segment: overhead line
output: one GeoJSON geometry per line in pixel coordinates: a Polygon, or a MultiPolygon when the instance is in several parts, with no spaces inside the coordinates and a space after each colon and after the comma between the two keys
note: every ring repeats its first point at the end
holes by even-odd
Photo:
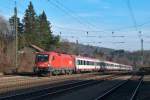
{"type": "Polygon", "coordinates": [[[127,4],[130,14],[131,18],[132,18],[134,26],[136,31],[138,31],[138,29],[136,19],[131,5],[130,0],[127,0],[127,4]]]}
{"type": "Polygon", "coordinates": [[[60,6],[60,5],[55,2],[51,0],[47,0],[50,1],[53,5],[53,6],[57,7],[57,8],[66,14],[71,17],[79,23],[81,24],[79,25],[88,26],[89,29],[89,25],[88,25],[84,23],[79,19],[72,14],[69,13],[71,12],[69,12],[65,9],[60,6]]]}
{"type": "MultiPolygon", "coordinates": [[[[75,12],[63,5],[60,1],[56,0],[55,1],[55,2],[64,8],[69,12],[72,13],[73,15],[81,20],[83,19],[78,15],[73,14],[76,13],[75,12]]],[[[96,28],[96,26],[87,21],[86,22],[87,24],[92,27],[96,28]]]]}
{"type": "MultiPolygon", "coordinates": [[[[116,32],[117,31],[121,31],[126,29],[135,28],[135,26],[132,26],[125,27],[123,28],[124,27],[120,28],[113,29],[99,30],[85,30],[74,28],[63,27],[54,25],[54,27],[62,29],[65,29],[73,31],[77,31],[88,32],[86,31],[91,32],[103,32],[107,33],[107,31],[113,32],[112,31],[116,32]]],[[[150,21],[148,21],[141,24],[137,25],[136,24],[137,28],[139,27],[142,27],[147,24],[150,24],[150,21]]]]}

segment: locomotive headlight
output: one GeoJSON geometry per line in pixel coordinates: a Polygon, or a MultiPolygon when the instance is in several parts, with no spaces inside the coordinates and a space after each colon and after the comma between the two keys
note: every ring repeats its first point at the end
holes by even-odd
{"type": "Polygon", "coordinates": [[[50,67],[50,64],[48,64],[48,67],[50,67]]]}

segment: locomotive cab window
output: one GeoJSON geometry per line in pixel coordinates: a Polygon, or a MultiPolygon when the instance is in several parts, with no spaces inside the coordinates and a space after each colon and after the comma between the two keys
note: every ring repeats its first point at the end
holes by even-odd
{"type": "Polygon", "coordinates": [[[37,54],[36,57],[36,61],[39,62],[44,62],[48,61],[49,57],[49,55],[47,54],[37,54]]]}

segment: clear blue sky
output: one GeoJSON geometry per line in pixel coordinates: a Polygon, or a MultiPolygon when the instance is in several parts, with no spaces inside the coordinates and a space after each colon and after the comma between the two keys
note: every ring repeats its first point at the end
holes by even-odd
{"type": "MultiPolygon", "coordinates": [[[[64,39],[75,42],[77,40],[81,43],[85,44],[89,44],[97,46],[118,49],[123,49],[132,51],[135,50],[139,50],[140,48],[140,40],[138,31],[142,31],[142,33],[144,40],[144,49],[149,50],[150,48],[150,8],[149,3],[150,5],[150,0],[129,0],[130,2],[130,8],[127,2],[129,1],[127,0],[32,0],[32,2],[34,6],[35,11],[39,14],[44,10],[47,14],[48,18],[52,25],[53,33],[57,35],[61,32],[61,37],[64,39]],[[134,13],[135,20],[137,25],[139,25],[143,24],[145,25],[135,28],[134,25],[133,15],[134,13]],[[114,37],[116,36],[125,36],[123,37],[114,37]],[[120,42],[125,42],[123,43],[118,43],[120,42]],[[88,34],[87,36],[87,32],[88,30],[88,34]],[[130,10],[128,9],[131,8],[130,10]]],[[[14,0],[0,0],[0,15],[4,16],[7,19],[13,14],[14,0]]],[[[17,1],[18,13],[19,17],[23,18],[25,10],[30,0],[15,0],[17,1]]]]}

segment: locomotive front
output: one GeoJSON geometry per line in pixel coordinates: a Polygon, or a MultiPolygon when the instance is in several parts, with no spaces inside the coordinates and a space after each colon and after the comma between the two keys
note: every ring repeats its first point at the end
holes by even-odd
{"type": "Polygon", "coordinates": [[[37,73],[47,73],[51,71],[51,67],[50,62],[51,64],[50,59],[51,58],[49,53],[38,53],[36,54],[35,63],[34,72],[37,73]]]}

